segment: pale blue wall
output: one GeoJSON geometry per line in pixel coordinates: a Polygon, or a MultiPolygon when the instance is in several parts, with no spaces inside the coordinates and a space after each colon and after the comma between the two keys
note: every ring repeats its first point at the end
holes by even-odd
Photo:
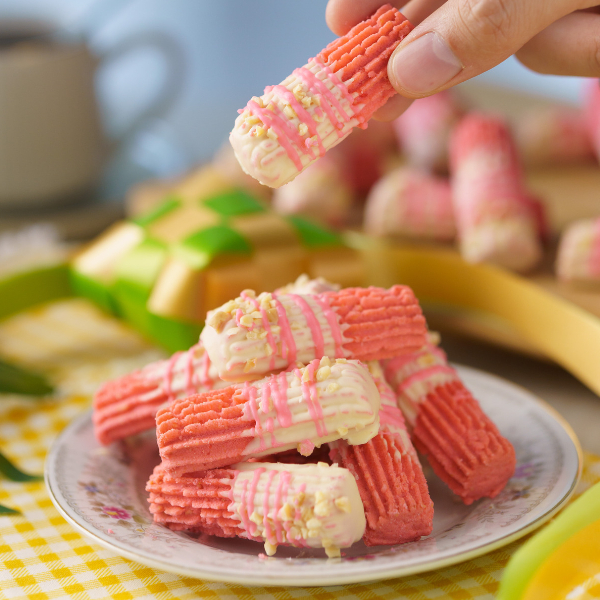
{"type": "MultiPolygon", "coordinates": [[[[184,92],[175,105],[161,131],[166,131],[169,143],[177,145],[189,160],[206,159],[226,137],[236,115],[236,109],[242,107],[250,96],[261,93],[265,85],[279,82],[294,68],[316,53],[334,37],[324,23],[325,0],[100,0],[91,16],[93,28],[104,21],[105,25],[90,38],[94,48],[100,52],[113,46],[132,33],[149,30],[161,31],[177,39],[187,58],[187,75],[184,92]],[[112,19],[105,21],[106,15],[113,13],[112,19]]],[[[161,81],[162,73],[150,54],[140,54],[102,73],[99,79],[102,97],[106,99],[107,120],[111,130],[116,130],[138,109],[161,81]]],[[[484,80],[577,101],[580,81],[573,78],[558,78],[535,75],[512,59],[483,76],[484,80]]],[[[79,29],[78,22],[93,3],[89,0],[0,0],[0,15],[15,14],[44,15],[79,29]]]]}

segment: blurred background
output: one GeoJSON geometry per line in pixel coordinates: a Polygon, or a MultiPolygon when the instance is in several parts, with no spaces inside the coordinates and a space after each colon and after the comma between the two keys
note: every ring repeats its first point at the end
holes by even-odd
{"type": "MultiPolygon", "coordinates": [[[[263,0],[257,2],[189,0],[1,0],[0,20],[41,19],[48,22],[55,35],[61,39],[85,41],[96,56],[101,57],[141,36],[159,36],[161,44],[143,44],[99,67],[95,78],[104,131],[111,140],[121,139],[103,168],[102,196],[120,196],[133,183],[148,177],[165,177],[179,174],[197,163],[209,159],[226,138],[240,107],[253,95],[260,94],[265,86],[281,81],[295,66],[301,65],[334,38],[324,22],[325,0],[298,3],[263,0]],[[161,110],[149,110],[146,118],[132,129],[130,124],[162,95],[161,110]]],[[[492,83],[559,98],[572,103],[579,103],[581,82],[576,78],[539,76],[522,67],[514,58],[478,78],[484,83],[492,83]]]]}

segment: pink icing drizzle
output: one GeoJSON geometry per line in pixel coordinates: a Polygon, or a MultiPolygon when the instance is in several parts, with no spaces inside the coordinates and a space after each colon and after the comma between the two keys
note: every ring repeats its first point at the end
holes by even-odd
{"type": "Polygon", "coordinates": [[[425,348],[416,352],[398,356],[390,360],[386,365],[386,372],[391,374],[405,367],[409,364],[417,361],[421,358],[429,354],[433,355],[439,359],[444,365],[446,362],[446,357],[444,352],[439,347],[428,344],[425,348]]]}
{"type": "Polygon", "coordinates": [[[211,387],[214,381],[209,375],[210,360],[206,352],[203,353],[198,373],[195,368],[194,354],[197,349],[202,347],[200,342],[185,352],[178,352],[171,356],[167,363],[163,377],[163,388],[169,402],[178,397],[181,391],[188,395],[198,392],[202,386],[211,387]],[[179,390],[173,388],[173,382],[176,372],[176,367],[180,360],[183,359],[183,372],[185,377],[184,382],[183,389],[179,390]]]}
{"type": "MultiPolygon", "coordinates": [[[[356,118],[357,114],[353,107],[354,105],[355,98],[348,90],[346,86],[330,68],[324,63],[319,59],[316,56],[313,61],[320,66],[326,74],[329,80],[333,83],[335,87],[339,89],[346,99],[354,112],[354,115],[356,118]]],[[[360,122],[364,122],[364,118],[360,118],[360,122]]]]}
{"type": "MultiPolygon", "coordinates": [[[[341,119],[347,122],[351,119],[347,114],[338,100],[328,87],[313,73],[308,69],[303,67],[294,71],[294,74],[304,82],[308,86],[310,91],[315,95],[317,90],[321,100],[321,108],[324,110],[337,133],[338,137],[343,137],[344,133],[342,131],[343,127],[342,123],[338,119],[334,111],[331,106],[336,107],[341,119]],[[325,101],[322,100],[325,96],[325,101]]],[[[314,114],[318,114],[316,109],[314,114]]]]}
{"type": "Polygon", "coordinates": [[[413,384],[420,381],[425,381],[437,374],[451,374],[456,375],[455,371],[450,366],[444,365],[436,365],[414,373],[402,381],[397,384],[397,392],[401,392],[405,390],[413,384]]]}
{"type": "MultiPolygon", "coordinates": [[[[284,307],[281,302],[277,299],[276,295],[272,295],[276,305],[276,309],[279,317],[278,322],[282,331],[282,341],[285,345],[286,351],[286,358],[289,364],[295,363],[297,356],[297,350],[290,324],[284,307]]],[[[282,349],[282,355],[283,353],[283,347],[282,349]]]]}
{"type": "Polygon", "coordinates": [[[164,376],[163,385],[165,393],[169,401],[174,400],[175,396],[173,392],[172,387],[173,373],[175,365],[180,357],[183,353],[178,351],[177,353],[173,354],[168,361],[166,370],[164,376]]]}
{"type": "Polygon", "coordinates": [[[300,144],[302,143],[302,139],[294,128],[290,129],[288,121],[284,119],[274,112],[268,109],[262,109],[255,101],[249,101],[247,105],[247,109],[260,118],[266,126],[272,128],[277,135],[277,140],[284,149],[298,170],[301,171],[303,167],[300,157],[290,141],[288,141],[288,137],[297,142],[297,138],[300,138],[300,144]]]}
{"type": "Polygon", "coordinates": [[[279,480],[275,496],[275,519],[274,517],[276,539],[279,544],[286,540],[282,534],[282,529],[285,529],[288,534],[292,524],[288,521],[284,521],[283,526],[279,517],[279,512],[283,504],[283,498],[287,498],[287,493],[289,486],[291,475],[289,471],[279,471],[279,480]]]}
{"type": "Polygon", "coordinates": [[[320,364],[317,358],[307,365],[306,368],[309,374],[309,381],[302,381],[302,375],[299,368],[296,373],[301,382],[303,397],[307,404],[308,410],[311,418],[315,424],[317,435],[322,437],[328,434],[327,429],[323,417],[322,408],[318,398],[318,393],[315,382],[315,369],[320,364]]]}
{"type": "Polygon", "coordinates": [[[324,356],[324,343],[320,325],[315,315],[307,301],[300,295],[294,294],[289,294],[289,296],[300,309],[305,318],[310,329],[312,338],[315,346],[315,357],[319,358],[324,356]]]}
{"type": "Polygon", "coordinates": [[[288,386],[286,373],[283,372],[270,378],[270,385],[274,386],[273,395],[275,409],[279,423],[283,427],[288,427],[292,425],[292,415],[288,404],[287,395],[287,388],[288,386]]]}
{"type": "Polygon", "coordinates": [[[244,387],[243,394],[247,399],[247,403],[250,409],[252,416],[256,424],[254,430],[255,435],[259,438],[259,446],[258,450],[261,451],[266,448],[262,427],[259,416],[257,400],[257,391],[255,387],[247,382],[245,382],[244,387]]]}
{"type": "Polygon", "coordinates": [[[327,297],[323,294],[318,294],[314,296],[314,298],[321,308],[328,323],[334,341],[335,349],[335,358],[341,358],[345,356],[342,334],[337,314],[331,307],[327,301],[327,297]]]}
{"type": "Polygon", "coordinates": [[[240,500],[239,512],[244,530],[251,536],[251,527],[253,524],[249,519],[247,506],[246,502],[246,498],[248,485],[248,481],[244,480],[240,500]]]}
{"type": "MultiPolygon", "coordinates": [[[[325,153],[325,149],[317,132],[317,124],[305,108],[301,104],[293,93],[284,86],[280,85],[270,87],[274,94],[287,101],[296,113],[301,121],[306,124],[311,137],[316,135],[318,140],[319,153],[322,157],[325,153]]],[[[310,151],[309,154],[312,159],[316,158],[314,152],[310,151]]],[[[311,149],[305,144],[306,148],[311,149]]],[[[269,89],[268,87],[265,92],[269,89]]]]}
{"type": "MultiPolygon", "coordinates": [[[[250,486],[250,489],[246,501],[246,516],[250,528],[246,530],[253,536],[256,534],[257,524],[248,519],[248,515],[251,515],[254,510],[255,500],[259,479],[266,469],[262,467],[255,470],[253,476],[250,486]]],[[[244,487],[244,491],[246,491],[246,485],[244,487]]],[[[247,481],[243,482],[246,484],[247,481]]]]}
{"type": "MultiPolygon", "coordinates": [[[[313,146],[318,146],[320,156],[324,155],[325,149],[317,130],[318,126],[311,115],[302,105],[291,91],[282,85],[265,87],[265,94],[272,93],[286,101],[293,109],[301,122],[307,126],[310,136],[305,139],[300,135],[296,127],[285,117],[281,117],[281,109],[275,104],[275,112],[267,108],[262,108],[252,100],[248,102],[246,109],[263,121],[265,127],[273,129],[277,136],[277,140],[294,164],[298,171],[303,171],[303,165],[298,151],[308,155],[312,160],[316,158],[313,146]],[[316,136],[316,143],[311,139],[316,136]]],[[[293,74],[303,81],[316,96],[317,92],[322,100],[322,109],[315,109],[315,114],[322,114],[324,110],[337,133],[338,137],[344,137],[344,125],[336,116],[332,106],[336,108],[341,119],[346,122],[358,116],[354,108],[354,96],[349,93],[346,86],[328,66],[315,58],[314,63],[320,67],[334,87],[338,89],[349,105],[354,117],[349,117],[339,101],[328,87],[313,73],[304,67],[295,70],[293,74]]],[[[360,123],[364,123],[364,118],[358,117],[360,123]]]]}
{"type": "Polygon", "coordinates": [[[382,404],[380,408],[379,417],[380,415],[380,422],[382,426],[388,426],[396,427],[405,431],[406,427],[405,422],[401,412],[399,409],[393,406],[382,404]]]}
{"type": "Polygon", "coordinates": [[[214,382],[209,375],[209,371],[211,363],[207,352],[205,351],[203,356],[202,363],[202,381],[207,383],[208,385],[212,385],[214,382]]]}
{"type": "MultiPolygon", "coordinates": [[[[276,474],[276,470],[271,470],[268,475],[263,498],[263,519],[264,533],[263,537],[267,540],[272,543],[273,537],[273,531],[269,519],[269,509],[270,489],[273,479],[276,474]]],[[[278,516],[276,512],[272,520],[277,521],[278,516]]]]}

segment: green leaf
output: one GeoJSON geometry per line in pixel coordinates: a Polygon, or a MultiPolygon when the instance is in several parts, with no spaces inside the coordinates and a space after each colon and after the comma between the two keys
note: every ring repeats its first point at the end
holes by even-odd
{"type": "Polygon", "coordinates": [[[37,481],[42,479],[42,476],[36,475],[32,475],[25,473],[17,468],[12,462],[1,453],[0,454],[0,473],[12,481],[21,482],[37,481]]]}
{"type": "Polygon", "coordinates": [[[286,220],[292,224],[296,230],[303,244],[310,249],[314,249],[322,247],[343,246],[343,242],[341,238],[338,234],[331,231],[320,225],[302,217],[295,215],[286,217],[286,220]]]}
{"type": "Polygon", "coordinates": [[[53,392],[53,388],[42,375],[32,372],[0,360],[0,393],[12,393],[25,395],[38,396],[48,395],[53,392]]]}
{"type": "Polygon", "coordinates": [[[266,208],[261,202],[242,190],[237,189],[229,191],[223,193],[201,201],[202,204],[210,208],[224,217],[232,217],[256,213],[262,213],[266,212],[266,208]]]}
{"type": "Polygon", "coordinates": [[[180,199],[174,196],[169,196],[162,203],[148,213],[133,219],[133,222],[142,227],[146,227],[159,220],[166,215],[181,206],[182,202],[180,199]]]}
{"type": "Polygon", "coordinates": [[[20,515],[21,513],[20,511],[1,505],[0,506],[0,516],[3,515],[20,515]]]}

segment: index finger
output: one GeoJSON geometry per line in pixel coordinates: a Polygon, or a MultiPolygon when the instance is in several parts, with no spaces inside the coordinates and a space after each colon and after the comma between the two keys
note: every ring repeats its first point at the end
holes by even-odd
{"type": "Polygon", "coordinates": [[[331,30],[338,36],[345,35],[349,30],[360,22],[370,17],[377,9],[386,4],[390,4],[396,8],[401,9],[408,1],[396,0],[363,0],[359,2],[355,0],[329,0],[326,9],[326,21],[331,30]]]}

